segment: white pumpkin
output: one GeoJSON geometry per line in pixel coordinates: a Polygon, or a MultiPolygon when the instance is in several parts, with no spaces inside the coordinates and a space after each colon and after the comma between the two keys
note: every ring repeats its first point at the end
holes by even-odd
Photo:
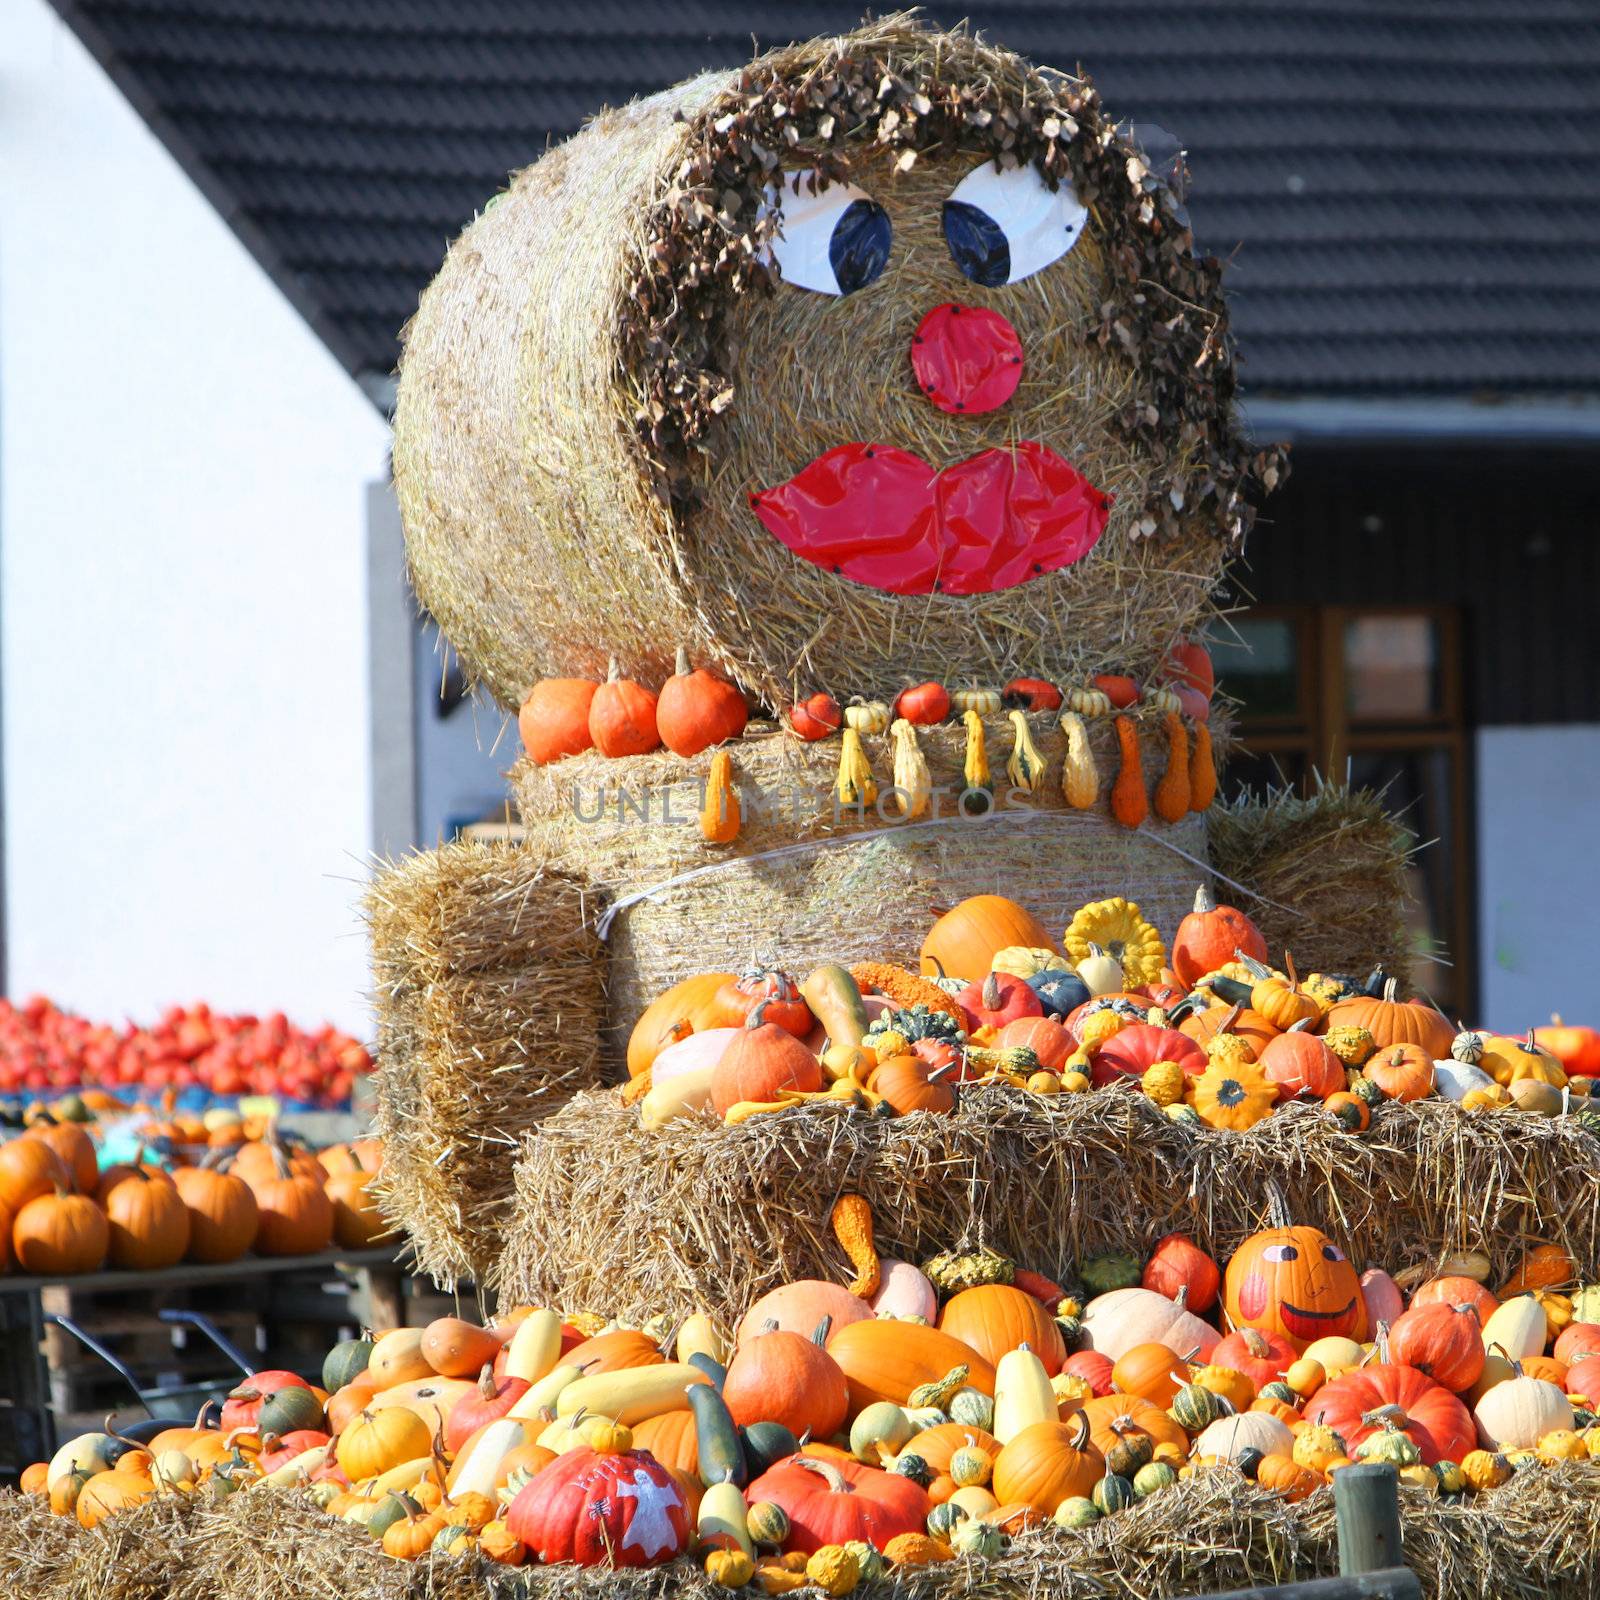
{"type": "Polygon", "coordinates": [[[1121,992],[1126,988],[1126,978],[1122,964],[1099,947],[1091,944],[1091,954],[1078,963],[1074,970],[1094,997],[1121,992]]]}
{"type": "Polygon", "coordinates": [[[1556,1384],[1530,1376],[1520,1376],[1494,1385],[1476,1403],[1474,1415],[1480,1442],[1490,1449],[1531,1448],[1546,1433],[1559,1429],[1571,1429],[1575,1420],[1572,1405],[1556,1384]]]}
{"type": "Polygon", "coordinates": [[[1434,1060],[1435,1089],[1444,1098],[1458,1103],[1472,1090],[1492,1087],[1494,1082],[1490,1075],[1477,1066],[1450,1060],[1434,1060]]]}
{"type": "Polygon", "coordinates": [[[876,1316],[903,1319],[915,1316],[923,1317],[931,1326],[938,1320],[938,1304],[936,1291],[923,1273],[911,1262],[883,1256],[880,1260],[880,1286],[867,1302],[876,1316]]]}
{"type": "Polygon", "coordinates": [[[690,1035],[675,1042],[659,1052],[651,1067],[651,1087],[666,1084],[681,1075],[716,1066],[728,1047],[741,1030],[728,1027],[707,1029],[690,1035]]]}
{"type": "Polygon", "coordinates": [[[1497,1344],[1513,1362],[1543,1353],[1548,1333],[1548,1324],[1544,1311],[1532,1295],[1517,1295],[1499,1305],[1482,1326],[1482,1339],[1487,1350],[1497,1344]]]}
{"type": "Polygon", "coordinates": [[[1600,1285],[1588,1284],[1579,1287],[1572,1295],[1573,1322],[1600,1324],[1600,1285]]]}
{"type": "Polygon", "coordinates": [[[1294,1437],[1289,1428],[1275,1417],[1263,1412],[1250,1411],[1220,1418],[1209,1425],[1196,1439],[1192,1449],[1193,1457],[1219,1457],[1235,1464],[1243,1451],[1250,1449],[1258,1450],[1264,1455],[1292,1455],[1294,1437]]]}
{"type": "Polygon", "coordinates": [[[1197,1350],[1201,1361],[1207,1361],[1221,1337],[1217,1330],[1166,1296],[1138,1287],[1115,1290],[1089,1301],[1081,1320],[1080,1345],[1104,1354],[1114,1362],[1140,1343],[1163,1343],[1177,1355],[1184,1358],[1197,1350]]]}

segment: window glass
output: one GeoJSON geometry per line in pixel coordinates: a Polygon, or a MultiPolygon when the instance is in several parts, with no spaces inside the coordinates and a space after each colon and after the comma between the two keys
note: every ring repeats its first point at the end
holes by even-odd
{"type": "Polygon", "coordinates": [[[1233,619],[1233,632],[1208,642],[1216,674],[1224,690],[1242,703],[1243,719],[1294,717],[1301,711],[1298,627],[1286,619],[1241,617],[1233,619]]]}
{"type": "Polygon", "coordinates": [[[1372,615],[1348,620],[1344,630],[1346,709],[1352,719],[1385,721],[1429,719],[1442,711],[1440,649],[1436,619],[1424,615],[1372,615]]]}

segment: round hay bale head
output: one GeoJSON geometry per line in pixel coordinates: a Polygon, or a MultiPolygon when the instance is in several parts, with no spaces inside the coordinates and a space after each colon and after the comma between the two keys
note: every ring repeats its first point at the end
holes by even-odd
{"type": "Polygon", "coordinates": [[[1276,456],[1252,461],[1232,418],[1233,360],[1216,264],[1196,259],[1180,204],[1107,118],[1090,83],[1040,71],[1009,51],[902,17],[768,54],[741,72],[713,73],[601,117],[521,174],[459,238],[410,326],[401,370],[393,455],[414,583],[472,675],[512,706],[544,675],[602,675],[610,656],[641,682],[660,682],[681,642],[773,707],[808,685],[882,695],[919,676],[974,683],[1033,673],[1065,682],[1097,670],[1145,672],[1208,614],[1210,590],[1249,524],[1248,487],[1277,477],[1276,456]]]}

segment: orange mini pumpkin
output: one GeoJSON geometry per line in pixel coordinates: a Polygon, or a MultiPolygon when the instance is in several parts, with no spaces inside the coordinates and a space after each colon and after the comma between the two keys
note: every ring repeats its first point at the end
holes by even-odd
{"type": "Polygon", "coordinates": [[[620,677],[618,666],[613,659],[606,681],[595,692],[589,709],[588,730],[595,747],[608,758],[647,754],[656,749],[661,743],[657,725],[657,697],[639,684],[620,677]]]}
{"type": "Polygon", "coordinates": [[[1432,1057],[1418,1044],[1398,1043],[1381,1047],[1364,1065],[1364,1075],[1377,1085],[1387,1097],[1402,1102],[1412,1102],[1425,1097],[1433,1091],[1435,1076],[1432,1057]]]}
{"type": "Polygon", "coordinates": [[[1356,1269],[1342,1250],[1316,1228],[1302,1226],[1269,1228],[1248,1238],[1229,1260],[1224,1281],[1224,1307],[1235,1328],[1251,1327],[1283,1335],[1300,1352],[1319,1338],[1339,1334],[1361,1342],[1369,1332],[1367,1314],[1356,1269]]]}

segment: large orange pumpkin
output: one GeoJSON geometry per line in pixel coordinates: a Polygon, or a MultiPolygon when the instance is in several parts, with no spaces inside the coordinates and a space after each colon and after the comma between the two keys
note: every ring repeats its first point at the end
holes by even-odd
{"type": "Polygon", "coordinates": [[[112,1266],[133,1270],[161,1270],[175,1265],[185,1255],[190,1239],[190,1218],[186,1204],[169,1179],[151,1177],[141,1168],[134,1168],[107,1191],[103,1202],[109,1228],[109,1255],[112,1266]]]}
{"type": "Polygon", "coordinates": [[[784,1090],[815,1092],[823,1087],[822,1069],[815,1054],[785,1029],[764,1020],[762,1006],[754,1008],[720,1057],[711,1077],[711,1102],[719,1115],[724,1115],[733,1105],[745,1101],[772,1101],[784,1090]]]}
{"type": "Polygon", "coordinates": [[[1194,985],[1204,976],[1236,960],[1237,951],[1264,963],[1268,958],[1268,949],[1264,938],[1249,916],[1230,906],[1216,904],[1208,890],[1203,886],[1197,892],[1193,909],[1178,925],[1172,947],[1172,967],[1178,979],[1186,988],[1194,985]]]}
{"type": "Polygon", "coordinates": [[[287,1169],[279,1156],[280,1173],[250,1182],[259,1209],[255,1248],[261,1255],[286,1256],[317,1253],[327,1248],[333,1236],[334,1207],[323,1186],[323,1179],[287,1169]]]}
{"type": "Polygon", "coordinates": [[[1327,1013],[1325,1027],[1357,1026],[1365,1028],[1380,1047],[1404,1044],[1419,1045],[1430,1060],[1447,1058],[1456,1032],[1454,1025],[1438,1011],[1420,1001],[1403,1002],[1396,999],[1396,981],[1392,979],[1386,981],[1381,997],[1359,996],[1337,1002],[1327,1013]]]}
{"type": "Polygon", "coordinates": [[[967,1384],[992,1396],[995,1374],[993,1365],[968,1344],[938,1329],[902,1322],[876,1319],[856,1322],[834,1332],[826,1347],[847,1377],[851,1413],[874,1401],[885,1400],[905,1406],[913,1389],[946,1376],[953,1368],[965,1364],[969,1369],[967,1384]]]}
{"type": "Polygon", "coordinates": [[[1136,1433],[1148,1434],[1155,1446],[1166,1443],[1187,1451],[1188,1437],[1184,1429],[1162,1407],[1136,1395],[1115,1393],[1085,1401],[1082,1411],[1090,1427],[1092,1442],[1103,1455],[1114,1446],[1118,1439],[1136,1433]]]}
{"type": "Polygon", "coordinates": [[[1452,1275],[1432,1279],[1419,1286],[1412,1296],[1411,1305],[1415,1307],[1436,1303],[1449,1305],[1470,1304],[1475,1310],[1481,1327],[1499,1306],[1499,1299],[1483,1285],[1470,1278],[1452,1275]]]}
{"type": "Polygon", "coordinates": [[[1270,1228],[1248,1238],[1229,1260],[1224,1281],[1224,1307],[1235,1328],[1252,1327],[1284,1335],[1300,1351],[1319,1338],[1337,1334],[1361,1341],[1367,1336],[1368,1320],[1357,1271],[1346,1255],[1320,1231],[1311,1227],[1270,1228]]]}
{"type": "Polygon", "coordinates": [[[1265,1046],[1280,1033],[1267,1018],[1248,1008],[1239,1009],[1235,1017],[1233,1007],[1217,1005],[1195,1013],[1180,1022],[1178,1030],[1202,1047],[1226,1026],[1226,1031],[1247,1041],[1253,1053],[1251,1059],[1258,1060],[1265,1046]]]}
{"type": "Polygon", "coordinates": [[[661,1364],[666,1360],[659,1346],[647,1335],[636,1330],[619,1329],[598,1335],[575,1346],[562,1357],[563,1364],[583,1366],[587,1377],[615,1370],[661,1364]]]}
{"type": "Polygon", "coordinates": [[[1006,897],[985,894],[967,898],[940,917],[928,934],[921,949],[920,970],[927,977],[942,975],[970,982],[981,981],[992,969],[993,958],[1000,950],[1015,946],[1056,949],[1056,941],[1032,913],[1006,897]]]}
{"type": "Polygon", "coordinates": [[[1058,1325],[1038,1298],[1008,1285],[995,1284],[962,1290],[948,1301],[938,1323],[940,1329],[972,1347],[990,1364],[998,1363],[1000,1357],[1026,1343],[1052,1376],[1059,1372],[1067,1354],[1058,1325]]]}
{"type": "Polygon", "coordinates": [[[1103,1453],[1091,1442],[1089,1422],[1081,1413],[1067,1421],[1041,1421],[1024,1428],[1004,1445],[994,1463],[991,1491],[1001,1504],[1023,1502],[1049,1517],[1065,1499],[1089,1496],[1105,1471],[1103,1453]]]}
{"type": "Polygon", "coordinates": [[[530,760],[541,765],[584,752],[594,746],[588,723],[593,700],[600,685],[592,680],[569,678],[544,679],[534,685],[524,700],[519,712],[519,731],[530,760]]]}
{"type": "Polygon", "coordinates": [[[17,1265],[26,1273],[55,1277],[95,1271],[103,1264],[109,1245],[109,1229],[106,1217],[93,1200],[83,1195],[60,1191],[32,1198],[17,1214],[13,1229],[13,1244],[17,1265]]]}
{"type": "Polygon", "coordinates": [[[627,1068],[630,1077],[636,1077],[650,1067],[659,1051],[682,1034],[673,1030],[686,1023],[688,1032],[702,1032],[709,1028],[727,1025],[726,1008],[717,997],[724,984],[735,981],[736,975],[727,971],[689,977],[672,986],[648,1006],[634,1026],[627,1047],[627,1068]]]}
{"type": "Polygon", "coordinates": [[[698,1437],[694,1413],[686,1409],[658,1414],[633,1426],[634,1448],[647,1451],[674,1473],[696,1474],[698,1470],[698,1437]]]}
{"type": "Polygon", "coordinates": [[[41,1141],[53,1149],[69,1172],[78,1191],[86,1195],[94,1195],[99,1178],[98,1159],[93,1141],[81,1123],[50,1122],[33,1127],[27,1136],[41,1141]]]}
{"type": "Polygon", "coordinates": [[[968,1447],[976,1448],[994,1458],[1001,1449],[999,1441],[991,1434],[980,1428],[956,1422],[937,1424],[915,1434],[915,1449],[910,1452],[923,1460],[936,1475],[948,1473],[951,1459],[957,1450],[968,1447]]]}
{"type": "Polygon", "coordinates": [[[84,1529],[92,1529],[107,1517],[136,1505],[149,1498],[156,1492],[152,1480],[135,1472],[113,1468],[92,1476],[84,1486],[76,1502],[76,1518],[84,1529]]]}

